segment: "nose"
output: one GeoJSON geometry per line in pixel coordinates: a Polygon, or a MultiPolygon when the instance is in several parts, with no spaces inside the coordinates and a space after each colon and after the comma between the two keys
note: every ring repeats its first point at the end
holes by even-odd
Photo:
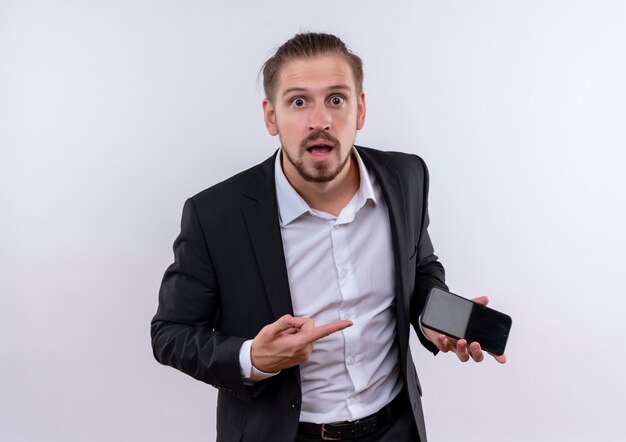
{"type": "Polygon", "coordinates": [[[310,115],[309,122],[309,131],[320,130],[329,130],[331,125],[331,117],[329,113],[325,103],[322,102],[315,105],[310,115]]]}

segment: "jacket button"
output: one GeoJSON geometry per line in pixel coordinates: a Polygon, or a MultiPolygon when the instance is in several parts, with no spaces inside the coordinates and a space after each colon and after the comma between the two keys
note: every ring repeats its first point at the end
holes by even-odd
{"type": "Polygon", "coordinates": [[[300,408],[300,401],[297,399],[293,399],[291,403],[291,407],[294,411],[298,411],[300,408]]]}

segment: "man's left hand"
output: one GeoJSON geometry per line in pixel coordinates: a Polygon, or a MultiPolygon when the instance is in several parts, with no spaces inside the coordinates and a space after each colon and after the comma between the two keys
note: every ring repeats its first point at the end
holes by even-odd
{"type": "MultiPolygon", "coordinates": [[[[423,326],[422,329],[426,338],[435,344],[439,350],[445,353],[451,351],[456,354],[460,361],[467,362],[470,358],[476,362],[480,362],[485,358],[479,342],[471,342],[468,346],[468,342],[464,339],[457,340],[423,326]]],[[[487,305],[489,301],[487,296],[480,296],[471,300],[482,305],[487,305]]],[[[495,360],[502,364],[506,362],[506,355],[495,355],[491,354],[495,360]]]]}

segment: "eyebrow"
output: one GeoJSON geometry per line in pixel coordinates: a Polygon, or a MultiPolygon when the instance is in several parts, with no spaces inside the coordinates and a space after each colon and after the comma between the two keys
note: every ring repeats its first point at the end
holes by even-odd
{"type": "MultiPolygon", "coordinates": [[[[282,95],[284,97],[294,92],[305,92],[307,89],[303,87],[292,87],[285,90],[282,95]]],[[[334,85],[327,88],[327,90],[343,90],[350,91],[351,89],[350,87],[344,84],[337,84],[339,85],[334,85]]]]}

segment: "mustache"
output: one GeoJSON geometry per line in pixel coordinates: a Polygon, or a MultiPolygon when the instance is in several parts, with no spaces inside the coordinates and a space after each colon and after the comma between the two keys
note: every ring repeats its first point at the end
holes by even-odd
{"type": "Polygon", "coordinates": [[[328,142],[335,148],[340,146],[340,141],[334,137],[324,130],[317,129],[310,133],[301,143],[302,149],[306,149],[308,143],[318,140],[322,139],[328,142]]]}

